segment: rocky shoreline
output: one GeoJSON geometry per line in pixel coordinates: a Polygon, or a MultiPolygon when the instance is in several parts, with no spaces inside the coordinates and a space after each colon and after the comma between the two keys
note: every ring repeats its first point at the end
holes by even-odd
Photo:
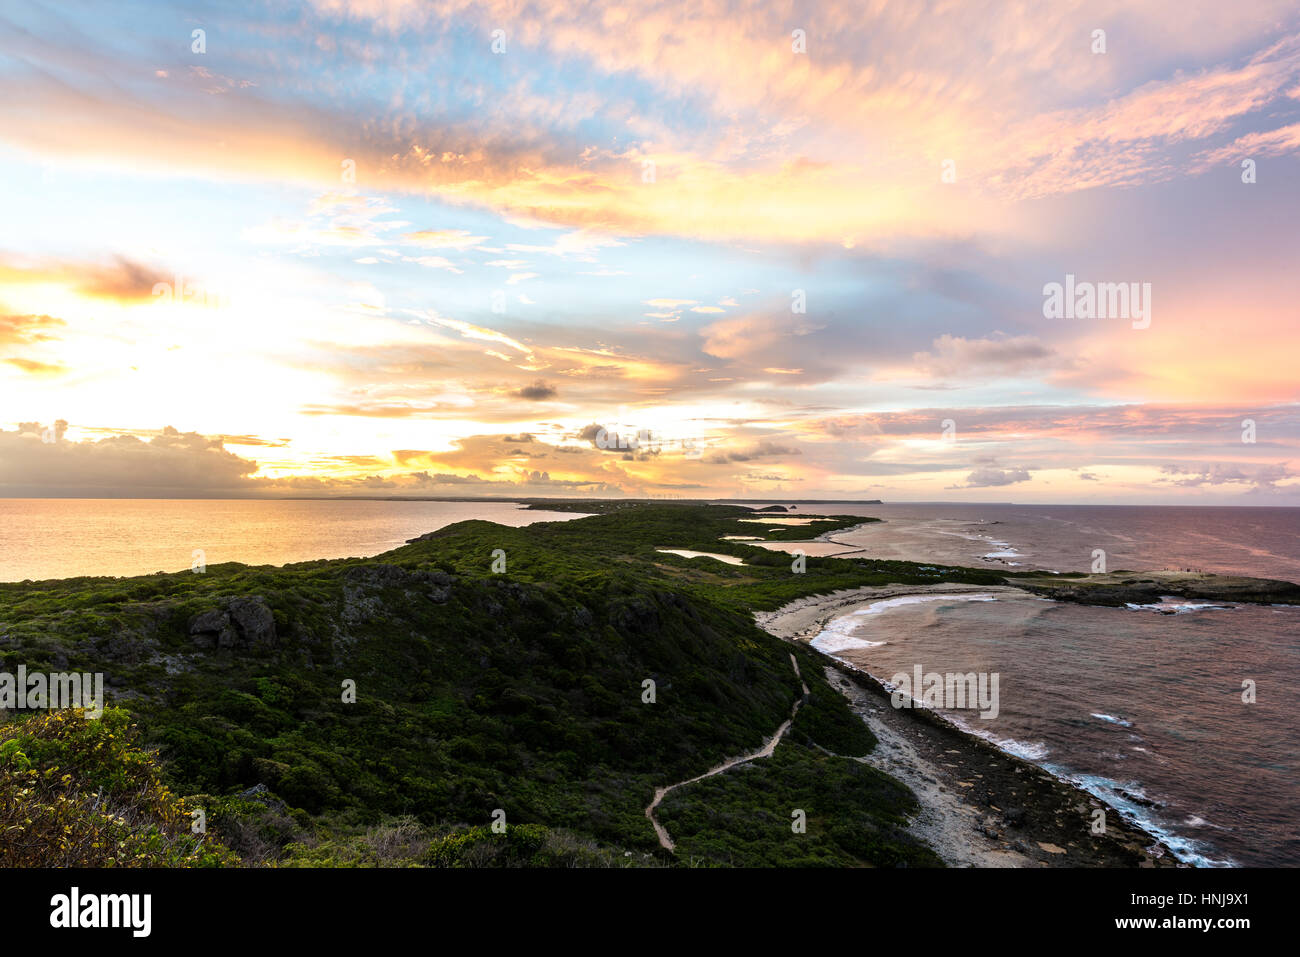
{"type": "MultiPolygon", "coordinates": [[[[880,742],[870,755],[860,759],[908,785],[922,807],[912,823],[912,832],[927,842],[952,867],[1184,867],[1167,846],[1088,792],[961,729],[932,710],[893,708],[888,690],[869,674],[831,656],[825,656],[827,678],[863,719],[880,742]],[[1103,813],[1104,832],[1093,833],[1098,810],[1103,813]]],[[[846,608],[886,598],[931,593],[955,594],[974,591],[1026,595],[1022,589],[953,585],[853,589],[793,602],[776,611],[756,614],[757,625],[780,638],[805,644],[846,608]]]]}
{"type": "Polygon", "coordinates": [[[1047,575],[1018,576],[1013,580],[1017,586],[1043,598],[1087,604],[1117,606],[1129,604],[1152,604],[1166,596],[1203,601],[1269,604],[1300,604],[1300,585],[1285,581],[1181,571],[1137,572],[1121,571],[1107,574],[1094,574],[1076,578],[1047,575]]]}

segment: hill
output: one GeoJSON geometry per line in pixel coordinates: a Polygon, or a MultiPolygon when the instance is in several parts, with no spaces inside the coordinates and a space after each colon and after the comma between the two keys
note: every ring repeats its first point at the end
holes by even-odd
{"type": "MultiPolygon", "coordinates": [[[[809,558],[805,574],[792,574],[789,557],[718,539],[738,530],[788,539],[862,523],[860,518],[828,519],[793,529],[741,523],[749,509],[716,506],[634,506],[590,518],[511,529],[480,521],[458,523],[374,559],[309,562],[280,568],[221,565],[196,573],[0,585],[0,657],[6,670],[103,671],[112,703],[130,711],[173,788],[204,809],[217,835],[247,862],[365,862],[380,831],[398,829],[403,863],[448,861],[431,850],[503,818],[510,825],[528,825],[549,862],[677,860],[706,863],[934,864],[935,855],[899,827],[912,805],[907,789],[866,765],[826,754],[864,754],[872,736],[821,676],[817,653],[785,644],[753,626],[749,609],[898,573],[809,558]],[[804,703],[769,767],[737,777],[729,803],[750,809],[745,821],[709,819],[708,837],[683,834],[674,857],[662,851],[645,811],[657,787],[701,773],[722,759],[762,746],[798,701],[804,703]],[[693,546],[747,558],[752,564],[725,567],[660,552],[656,548],[693,546]],[[790,829],[793,809],[807,811],[807,832],[790,829]]],[[[707,816],[685,787],[673,797],[676,817],[707,816]]]]}

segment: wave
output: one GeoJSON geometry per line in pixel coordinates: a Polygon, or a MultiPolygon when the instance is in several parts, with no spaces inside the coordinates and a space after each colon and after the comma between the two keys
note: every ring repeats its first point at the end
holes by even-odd
{"type": "Polygon", "coordinates": [[[861,639],[848,635],[835,635],[824,631],[809,643],[821,652],[834,656],[838,652],[854,649],[861,649],[886,646],[887,641],[872,641],[861,639]]]}
{"type": "MultiPolygon", "coordinates": [[[[1231,859],[1211,857],[1206,849],[1200,842],[1174,833],[1168,823],[1158,816],[1150,805],[1157,804],[1148,799],[1138,784],[1131,782],[1126,785],[1100,775],[1080,774],[1062,766],[1043,763],[1043,767],[1055,776],[1082,788],[1168,847],[1177,860],[1204,868],[1227,868],[1241,866],[1231,859]]],[[[1219,827],[1204,821],[1200,826],[1219,827]]]]}
{"type": "Polygon", "coordinates": [[[1193,600],[1183,600],[1171,597],[1163,597],[1159,603],[1126,603],[1126,607],[1131,610],[1147,610],[1154,611],[1164,614],[1181,614],[1204,610],[1231,610],[1233,606],[1193,600]]]}
{"type": "Polygon", "coordinates": [[[996,601],[997,597],[986,593],[977,594],[917,595],[902,596],[876,601],[827,623],[823,630],[809,643],[817,650],[832,656],[846,650],[879,647],[886,645],[887,641],[870,641],[851,634],[862,618],[877,615],[898,607],[936,601],[996,601]]]}
{"type": "MultiPolygon", "coordinates": [[[[985,740],[1004,752],[1034,763],[1056,778],[1088,792],[1167,848],[1178,861],[1204,868],[1228,868],[1241,866],[1233,859],[1212,857],[1201,843],[1174,833],[1166,823],[1154,813],[1157,803],[1149,800],[1139,784],[1132,782],[1126,787],[1115,780],[1098,775],[1082,774],[1064,766],[1043,760],[1051,751],[1045,742],[1025,742],[1010,738],[1001,738],[981,728],[972,726],[950,712],[943,712],[943,716],[964,733],[985,740]]],[[[896,690],[889,682],[854,664],[837,658],[853,670],[867,674],[888,691],[896,690]]],[[[1197,817],[1184,822],[1186,826],[1226,829],[1197,817]]]]}
{"type": "Polygon", "coordinates": [[[1005,737],[999,737],[985,730],[961,720],[949,712],[943,712],[944,716],[965,732],[988,742],[1007,754],[1029,761],[1037,763],[1052,753],[1050,747],[1044,742],[1027,742],[1005,737]]]}
{"type": "Polygon", "coordinates": [[[1102,713],[1090,713],[1092,717],[1096,718],[1105,722],[1124,727],[1132,727],[1132,722],[1128,720],[1118,717],[1102,713]]]}

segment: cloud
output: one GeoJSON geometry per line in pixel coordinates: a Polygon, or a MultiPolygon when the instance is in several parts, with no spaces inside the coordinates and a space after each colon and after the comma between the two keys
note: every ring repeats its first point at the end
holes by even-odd
{"type": "Polygon", "coordinates": [[[14,495],[35,489],[42,494],[94,490],[109,494],[215,494],[252,490],[251,478],[259,464],[226,451],[221,441],[190,432],[182,433],[168,425],[147,442],[126,433],[93,441],[72,442],[60,437],[54,442],[43,441],[37,423],[26,423],[14,432],[0,430],[0,487],[14,495]]]}
{"type": "Polygon", "coordinates": [[[802,450],[794,446],[783,445],[769,441],[762,441],[751,447],[742,449],[712,453],[704,457],[704,461],[709,464],[724,464],[746,462],[764,459],[781,458],[803,455],[802,450]]]}
{"type": "Polygon", "coordinates": [[[792,317],[779,317],[756,315],[718,321],[704,328],[701,333],[704,337],[703,352],[719,358],[739,358],[766,355],[779,348],[777,355],[786,348],[786,340],[797,334],[799,327],[792,317]]]}
{"type": "Polygon", "coordinates": [[[50,331],[67,325],[63,320],[46,315],[0,315],[0,345],[26,345],[58,339],[50,331]]]}
{"type": "Polygon", "coordinates": [[[969,488],[983,487],[1002,486],[1030,480],[1031,476],[1028,470],[1019,468],[1005,470],[987,467],[974,470],[967,476],[965,486],[969,488]]]}
{"type": "Polygon", "coordinates": [[[24,358],[4,358],[0,360],[15,367],[25,373],[33,375],[59,375],[68,371],[66,366],[55,363],[46,363],[24,358]]]}
{"type": "MultiPolygon", "coordinates": [[[[818,6],[810,55],[793,56],[779,8],[720,0],[634,2],[611,12],[581,1],[524,5],[511,1],[317,0],[302,9],[302,28],[290,35],[255,12],[223,21],[227,70],[221,75],[175,58],[159,69],[170,81],[138,83],[137,36],[71,31],[52,19],[0,38],[0,52],[11,54],[24,98],[0,102],[0,137],[23,150],[41,155],[92,154],[113,165],[335,187],[343,156],[375,187],[488,208],[519,223],[567,225],[578,237],[556,253],[589,256],[599,237],[657,234],[846,244],[851,236],[942,235],[987,223],[988,205],[965,189],[1012,200],[1183,176],[1179,146],[1192,142],[1209,149],[1244,120],[1268,123],[1270,107],[1297,86],[1295,8],[1283,0],[1256,0],[1250,16],[1233,16],[1211,1],[1063,2],[1027,21],[1019,6],[975,1],[923,17],[901,5],[832,1],[818,6]],[[482,68],[481,34],[509,21],[512,43],[536,68],[505,81],[482,68]],[[1087,37],[1101,21],[1116,42],[1140,35],[1143,56],[1091,56],[1087,37]],[[431,61],[448,65],[420,97],[411,96],[394,74],[431,61]],[[934,168],[945,157],[959,157],[962,190],[940,184],[934,168]],[[264,36],[273,30],[282,56],[264,57],[264,36]],[[653,185],[641,181],[647,159],[659,170],[653,185]],[[593,143],[586,122],[612,131],[593,143]],[[340,95],[363,86],[372,96],[340,95]],[[555,79],[576,71],[580,84],[555,79]]],[[[407,235],[436,247],[466,248],[486,239],[463,230],[425,229],[407,235]]],[[[338,238],[366,230],[344,225],[338,238]]]]}
{"type": "MultiPolygon", "coordinates": [[[[608,435],[606,428],[598,423],[590,423],[579,430],[575,437],[579,439],[587,442],[594,448],[601,447],[597,444],[602,438],[603,435],[608,435]]],[[[610,446],[606,441],[605,447],[606,449],[610,446]]]]}
{"type": "Polygon", "coordinates": [[[78,284],[80,289],[89,295],[123,301],[150,301],[154,296],[154,287],[160,283],[169,283],[174,279],[156,269],[119,256],[110,264],[88,268],[78,284]]]}
{"type": "Polygon", "coordinates": [[[1298,475],[1285,463],[1264,464],[1252,467],[1226,463],[1212,463],[1198,466],[1178,464],[1168,464],[1161,467],[1161,474],[1178,477],[1167,480],[1170,484],[1181,487],[1236,485],[1248,486],[1254,491],[1276,491],[1280,483],[1296,479],[1298,475]]]}
{"type": "Polygon", "coordinates": [[[427,470],[418,472],[410,473],[409,478],[420,484],[437,485],[477,485],[488,484],[488,481],[477,475],[468,475],[464,476],[447,473],[430,474],[427,470]]]}
{"type": "Polygon", "coordinates": [[[966,478],[964,484],[951,486],[949,488],[976,488],[1004,486],[1032,480],[1030,468],[1020,467],[1001,468],[993,456],[977,456],[975,460],[976,467],[966,478]]]}
{"type": "Polygon", "coordinates": [[[466,338],[489,342],[499,343],[524,354],[531,354],[532,350],[527,346],[513,338],[497,331],[459,320],[447,318],[435,315],[429,315],[426,321],[432,324],[455,330],[466,338]]]}
{"type": "Polygon", "coordinates": [[[972,339],[946,334],[934,340],[931,351],[914,353],[913,360],[925,374],[941,378],[967,377],[986,374],[1001,375],[1018,374],[1030,369],[1041,369],[1057,357],[1055,351],[1032,336],[972,339]]]}
{"type": "Polygon", "coordinates": [[[224,444],[260,447],[282,448],[291,445],[290,439],[284,438],[266,438],[258,436],[243,434],[245,435],[225,435],[213,436],[224,444]]]}
{"type": "Polygon", "coordinates": [[[454,265],[450,260],[440,256],[421,256],[417,257],[403,257],[403,261],[408,262],[412,262],[430,268],[442,269],[450,272],[454,274],[463,274],[463,270],[454,265]]]}
{"type": "Polygon", "coordinates": [[[210,422],[211,396],[193,386],[212,370],[258,389],[225,389],[221,423],[235,433],[294,433],[295,446],[263,466],[277,476],[306,461],[371,487],[404,488],[408,469],[518,483],[515,469],[627,489],[688,483],[734,494],[737,482],[786,480],[843,493],[863,476],[898,476],[891,493],[915,499],[963,476],[1036,494],[1158,496],[1245,488],[1200,464],[1241,459],[1243,473],[1300,453],[1294,398],[1293,247],[1294,155],[1300,148],[1300,9],[1256,0],[1249,15],[1205,0],[1063,1],[1028,19],[1018,6],[971,0],[930,16],[904,4],[819,3],[806,57],[791,54],[783,7],[721,0],[637,0],[609,10],[582,0],[520,5],[512,0],[306,0],[290,28],[252,7],[224,16],[220,73],[193,69],[183,45],[166,40],[172,13],[130,25],[92,18],[79,26],[41,12],[0,33],[0,53],[23,96],[0,101],[0,164],[13,190],[24,254],[0,256],[0,381],[12,416],[147,422],[160,395],[184,422],[210,422]],[[1164,311],[1150,330],[1042,322],[1037,291],[1048,276],[1125,276],[1155,279],[1164,311]],[[138,308],[163,276],[150,243],[179,262],[236,276],[243,301],[202,316],[138,308]],[[618,419],[710,435],[701,457],[581,448],[568,436],[624,405],[618,419]],[[765,442],[802,453],[771,467],[738,468],[765,442]],[[484,54],[484,27],[509,24],[511,56],[484,54]],[[1239,188],[1233,168],[1243,153],[1262,159],[1257,189],[1239,188]],[[1112,51],[1094,57],[1087,41],[1094,25],[1106,26],[1112,51]],[[1242,416],[1259,420],[1259,443],[1244,449],[1238,440],[1242,416]],[[808,291],[808,314],[791,313],[791,289],[808,291]],[[956,445],[940,445],[940,421],[958,423],[956,445]],[[953,157],[958,181],[940,183],[939,163],[953,157]],[[413,89],[412,64],[440,64],[413,89]],[[1188,468],[1152,486],[1164,462],[1188,468]],[[490,312],[492,288],[512,311],[490,312]],[[536,432],[532,445],[500,437],[536,432]]]}
{"type": "Polygon", "coordinates": [[[66,262],[51,260],[20,261],[12,257],[0,256],[0,285],[29,283],[34,284],[52,283],[67,286],[87,296],[127,303],[153,301],[155,286],[160,283],[171,285],[176,277],[166,274],[156,267],[146,265],[120,255],[105,262],[66,262]]]}
{"type": "Polygon", "coordinates": [[[558,396],[558,392],[553,386],[539,379],[531,384],[515,391],[511,394],[532,401],[539,401],[551,399],[558,396]]]}
{"type": "MultiPolygon", "coordinates": [[[[1256,52],[1238,66],[1224,62],[1192,73],[1179,73],[1165,80],[1152,80],[1127,93],[1099,105],[1039,114],[1016,123],[1010,132],[1018,157],[1013,166],[990,175],[989,180],[1013,198],[1033,198],[1107,186],[1122,186],[1169,180],[1181,171],[1175,148],[1186,141],[1205,141],[1278,99],[1300,78],[1300,34],[1291,34],[1256,52]]],[[[1260,135],[1260,142],[1279,150],[1294,150],[1297,144],[1291,134],[1278,130],[1260,135]]],[[[1204,151],[1194,170],[1202,171],[1231,152],[1212,148],[1204,151]]]]}
{"type": "Polygon", "coordinates": [[[1293,123],[1273,130],[1254,132],[1246,134],[1223,146],[1200,153],[1196,158],[1196,169],[1201,172],[1224,165],[1239,167],[1243,160],[1288,155],[1300,152],[1300,123],[1293,123]]]}
{"type": "Polygon", "coordinates": [[[446,229],[442,230],[421,230],[404,234],[403,239],[414,244],[430,248],[445,248],[466,249],[476,247],[487,241],[488,237],[472,235],[469,231],[461,229],[446,229]]]}

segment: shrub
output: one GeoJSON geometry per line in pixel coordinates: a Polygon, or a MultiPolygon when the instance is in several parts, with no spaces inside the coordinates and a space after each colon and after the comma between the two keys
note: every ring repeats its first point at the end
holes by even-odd
{"type": "Polygon", "coordinates": [[[153,755],[136,747],[137,732],[126,711],[109,707],[98,720],[88,719],[82,709],[54,711],[0,726],[0,866],[64,867],[217,866],[239,863],[222,845],[190,832],[190,809],[166,788],[153,755]]]}

